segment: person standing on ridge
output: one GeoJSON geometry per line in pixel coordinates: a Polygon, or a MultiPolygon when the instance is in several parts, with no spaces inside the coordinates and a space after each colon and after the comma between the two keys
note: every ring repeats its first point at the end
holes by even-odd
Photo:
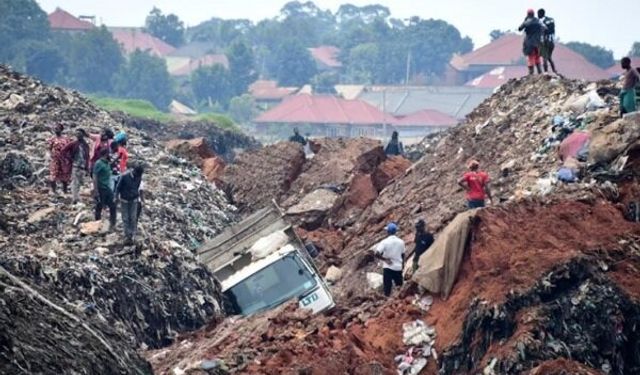
{"type": "Polygon", "coordinates": [[[386,297],[390,296],[393,284],[399,287],[403,285],[403,279],[402,272],[404,264],[404,260],[405,244],[403,240],[396,236],[398,228],[396,223],[391,222],[385,227],[389,236],[377,244],[374,250],[375,256],[383,261],[383,290],[386,297]]]}
{"type": "Polygon", "coordinates": [[[475,160],[471,160],[468,165],[469,171],[465,173],[458,183],[462,188],[466,190],[466,196],[468,208],[472,209],[475,208],[485,207],[485,199],[488,198],[490,203],[492,200],[491,192],[489,186],[489,176],[486,172],[479,170],[479,162],[475,160]]]}
{"type": "Polygon", "coordinates": [[[117,211],[116,213],[116,205],[114,200],[114,196],[111,184],[112,176],[111,169],[109,163],[109,149],[104,148],[100,150],[99,157],[94,166],[93,173],[94,196],[96,200],[95,215],[95,220],[100,220],[101,218],[103,208],[108,207],[110,212],[109,223],[109,231],[111,231],[115,228],[117,211]]]}
{"type": "Polygon", "coordinates": [[[633,112],[637,110],[637,107],[635,93],[636,86],[640,85],[640,74],[637,69],[631,66],[631,59],[628,57],[624,57],[621,61],[621,67],[625,72],[623,78],[623,85],[619,95],[620,103],[620,112],[621,118],[624,114],[633,112]]]}
{"type": "Polygon", "coordinates": [[[416,230],[414,242],[415,244],[413,255],[413,259],[412,268],[414,273],[418,269],[419,265],[419,259],[427,250],[434,242],[434,238],[432,234],[426,228],[426,222],[422,219],[417,221],[415,226],[416,230]]]}
{"type": "Polygon", "coordinates": [[[402,142],[399,141],[399,135],[397,131],[393,131],[391,139],[387,145],[385,149],[385,154],[388,155],[402,155],[404,154],[404,150],[402,142]]]}
{"type": "Polygon", "coordinates": [[[523,45],[523,51],[527,59],[527,63],[530,75],[534,74],[534,65],[539,75],[542,73],[541,66],[540,49],[542,40],[542,36],[544,28],[543,24],[535,16],[533,9],[528,9],[525,20],[518,29],[519,32],[524,30],[525,34],[523,45]]]}
{"type": "Polygon", "coordinates": [[[537,14],[540,21],[544,27],[542,37],[541,48],[540,50],[543,61],[543,67],[545,72],[548,72],[548,66],[550,65],[553,72],[557,74],[556,68],[552,58],[553,51],[555,46],[554,44],[555,38],[555,21],[553,18],[546,16],[546,11],[542,8],[538,10],[537,14]]]}
{"type": "Polygon", "coordinates": [[[48,146],[50,154],[49,177],[50,186],[53,193],[56,193],[57,183],[60,182],[64,193],[67,193],[68,187],[71,177],[71,163],[69,158],[65,157],[65,153],[63,151],[70,141],[67,137],[63,136],[64,126],[61,124],[57,124],[54,129],[54,135],[48,142],[48,146]]]}
{"type": "Polygon", "coordinates": [[[136,165],[133,170],[122,174],[116,186],[115,191],[116,201],[120,201],[122,222],[123,222],[125,238],[125,245],[132,245],[137,231],[137,227],[139,211],[144,202],[141,186],[144,169],[142,165],[136,165]]]}
{"type": "Polygon", "coordinates": [[[72,162],[72,177],[71,186],[73,201],[74,204],[78,203],[79,199],[79,192],[84,180],[85,175],[89,175],[89,161],[90,147],[86,141],[87,133],[82,129],[76,129],[76,140],[70,143],[64,148],[63,152],[66,158],[72,162]]]}
{"type": "Polygon", "coordinates": [[[307,142],[304,137],[300,135],[298,128],[294,128],[294,135],[289,138],[290,143],[291,142],[295,142],[299,143],[304,146],[307,142]]]}

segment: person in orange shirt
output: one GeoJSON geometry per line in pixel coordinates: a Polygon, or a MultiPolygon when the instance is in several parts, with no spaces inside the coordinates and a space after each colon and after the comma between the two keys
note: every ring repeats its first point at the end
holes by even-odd
{"type": "Polygon", "coordinates": [[[464,174],[458,183],[462,188],[466,190],[466,194],[467,204],[469,209],[484,207],[486,198],[488,198],[490,204],[492,200],[491,192],[489,186],[490,179],[487,173],[479,169],[479,162],[476,160],[471,160],[468,165],[469,171],[464,174]]]}
{"type": "Polygon", "coordinates": [[[115,136],[114,141],[118,146],[116,151],[116,158],[118,162],[118,166],[120,174],[125,173],[127,169],[128,157],[128,152],[126,148],[127,142],[127,138],[125,132],[120,132],[115,136]]]}

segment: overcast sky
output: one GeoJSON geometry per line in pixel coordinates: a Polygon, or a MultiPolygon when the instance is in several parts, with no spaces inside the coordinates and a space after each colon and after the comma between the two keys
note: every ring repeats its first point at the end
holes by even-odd
{"type": "MultiPolygon", "coordinates": [[[[477,47],[489,42],[488,33],[494,29],[516,29],[524,17],[527,8],[545,7],[548,15],[555,19],[557,35],[564,41],[581,41],[601,45],[613,50],[617,59],[626,54],[635,40],[640,41],[640,32],[637,25],[640,14],[640,0],[414,0],[381,0],[377,1],[357,0],[346,1],[332,0],[318,0],[314,2],[320,7],[335,10],[343,3],[362,5],[378,3],[389,7],[394,17],[403,18],[415,15],[425,18],[441,18],[456,26],[462,34],[470,36],[477,47]]],[[[166,13],[175,13],[190,27],[213,17],[228,18],[247,18],[255,21],[275,16],[287,0],[36,0],[47,13],[59,6],[75,15],[94,15],[105,24],[112,26],[141,26],[154,5],[166,13]]]]}

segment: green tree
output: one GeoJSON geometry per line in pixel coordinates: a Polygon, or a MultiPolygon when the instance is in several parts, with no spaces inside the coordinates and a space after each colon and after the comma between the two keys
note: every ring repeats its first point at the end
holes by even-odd
{"type": "Polygon", "coordinates": [[[145,25],[145,29],[154,36],[175,47],[181,46],[184,42],[184,35],[185,31],[184,24],[175,14],[164,15],[160,9],[154,7],[146,18],[145,25]]]}
{"type": "Polygon", "coordinates": [[[229,48],[226,54],[229,62],[229,68],[231,76],[231,90],[233,95],[239,95],[246,92],[249,85],[255,81],[257,77],[255,66],[255,60],[253,52],[249,46],[244,41],[235,41],[229,48]]]}
{"type": "Polygon", "coordinates": [[[191,85],[195,97],[200,103],[210,107],[214,106],[216,103],[224,107],[226,107],[231,97],[230,76],[229,71],[223,66],[219,64],[211,66],[200,67],[193,72],[191,78],[191,85]]]}
{"type": "Polygon", "coordinates": [[[114,78],[114,90],[117,95],[127,98],[144,99],[152,103],[158,108],[165,111],[173,98],[173,85],[164,59],[152,55],[145,51],[137,50],[130,55],[127,63],[123,65],[119,72],[114,78]]]}
{"type": "Polygon", "coordinates": [[[350,50],[346,60],[347,70],[346,76],[349,81],[355,83],[371,84],[376,82],[376,78],[380,77],[380,51],[378,45],[375,43],[365,43],[354,47],[350,50]]]}
{"type": "Polygon", "coordinates": [[[505,35],[506,33],[505,31],[497,29],[495,29],[491,31],[489,35],[490,35],[491,41],[494,41],[505,35]]]}
{"type": "Polygon", "coordinates": [[[311,83],[312,87],[314,93],[321,94],[336,94],[335,85],[339,84],[339,78],[337,73],[330,71],[326,71],[320,73],[316,75],[311,79],[311,83]]]}
{"type": "Polygon", "coordinates": [[[589,61],[594,64],[600,67],[605,69],[612,66],[615,62],[612,51],[600,46],[595,46],[587,43],[579,42],[571,42],[564,44],[569,48],[585,57],[589,61]]]}
{"type": "Polygon", "coordinates": [[[49,36],[49,25],[46,13],[39,7],[35,0],[0,0],[0,62],[10,62],[18,55],[23,54],[21,50],[25,42],[34,41],[45,41],[49,36]]]}
{"type": "Polygon", "coordinates": [[[630,56],[636,57],[640,57],[640,42],[634,42],[630,50],[629,55],[630,56]]]}
{"type": "Polygon", "coordinates": [[[276,52],[275,65],[272,71],[275,72],[275,77],[281,86],[302,86],[310,82],[310,79],[316,74],[317,70],[316,64],[309,51],[301,44],[297,41],[293,40],[284,40],[276,52]]]}
{"type": "Polygon", "coordinates": [[[65,60],[60,51],[55,45],[47,41],[29,41],[24,44],[20,53],[25,72],[42,80],[48,82],[53,82],[65,72],[67,66],[65,60]]]}
{"type": "Polygon", "coordinates": [[[186,29],[186,39],[191,41],[210,42],[222,48],[226,48],[240,38],[248,35],[252,29],[253,26],[250,20],[242,19],[232,19],[228,20],[219,18],[213,18],[196,26],[186,29]]]}
{"type": "Polygon", "coordinates": [[[256,105],[254,98],[249,94],[242,94],[244,95],[234,97],[230,100],[229,109],[229,113],[232,118],[237,122],[243,124],[249,123],[257,114],[256,105]]]}
{"type": "Polygon", "coordinates": [[[71,86],[77,89],[88,92],[112,92],[112,81],[114,76],[125,61],[119,45],[113,38],[111,33],[104,26],[77,35],[72,38],[68,47],[69,51],[64,53],[68,58],[69,76],[66,83],[71,86]]]}

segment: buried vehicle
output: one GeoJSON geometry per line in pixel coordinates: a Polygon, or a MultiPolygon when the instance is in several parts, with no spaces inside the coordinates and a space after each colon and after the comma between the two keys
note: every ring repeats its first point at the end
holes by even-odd
{"type": "Polygon", "coordinates": [[[311,245],[306,245],[298,238],[293,229],[283,218],[282,212],[276,205],[272,204],[233,226],[202,246],[198,251],[198,258],[210,268],[221,285],[227,302],[227,310],[232,313],[245,316],[274,308],[294,298],[298,298],[300,307],[318,313],[331,308],[335,305],[333,297],[311,258],[316,255],[316,249],[311,245]]]}

